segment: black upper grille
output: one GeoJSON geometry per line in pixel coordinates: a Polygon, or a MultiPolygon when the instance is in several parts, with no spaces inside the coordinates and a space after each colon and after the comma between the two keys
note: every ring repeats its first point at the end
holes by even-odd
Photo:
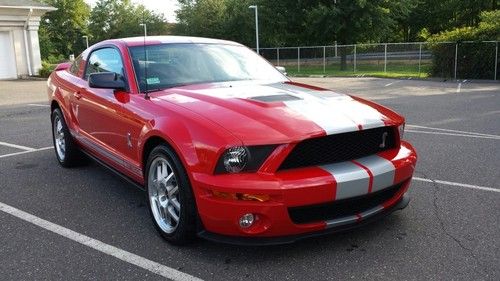
{"type": "Polygon", "coordinates": [[[351,160],[378,153],[395,147],[396,143],[396,135],[394,127],[381,127],[377,128],[338,134],[330,135],[322,137],[307,139],[297,144],[296,146],[283,162],[280,167],[279,170],[287,169],[311,166],[327,164],[351,160]],[[387,134],[385,138],[385,146],[382,146],[384,134],[387,134]]]}
{"type": "Polygon", "coordinates": [[[357,214],[375,207],[381,204],[395,196],[402,186],[404,182],[379,191],[367,195],[334,201],[330,203],[315,205],[288,208],[289,215],[292,221],[297,224],[309,223],[313,222],[331,220],[357,214]]]}

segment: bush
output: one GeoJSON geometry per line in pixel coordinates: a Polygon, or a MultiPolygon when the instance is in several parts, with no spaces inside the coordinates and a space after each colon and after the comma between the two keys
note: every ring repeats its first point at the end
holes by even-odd
{"type": "Polygon", "coordinates": [[[51,73],[55,68],[58,65],[56,64],[52,64],[46,61],[42,61],[42,67],[39,71],[39,76],[44,78],[48,78],[51,73]]]}
{"type": "Polygon", "coordinates": [[[447,78],[454,77],[455,63],[455,48],[458,47],[457,60],[457,78],[478,79],[493,79],[495,75],[494,71],[495,67],[495,49],[498,42],[481,42],[483,41],[500,40],[500,10],[481,13],[481,21],[477,27],[463,27],[440,33],[429,38],[430,48],[433,54],[433,61],[430,75],[433,76],[447,78]],[[441,43],[443,42],[454,42],[452,43],[441,43]]]}

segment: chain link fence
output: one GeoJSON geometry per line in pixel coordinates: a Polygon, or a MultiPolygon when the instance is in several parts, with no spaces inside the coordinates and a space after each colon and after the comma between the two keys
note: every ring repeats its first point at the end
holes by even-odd
{"type": "Polygon", "coordinates": [[[483,42],[450,42],[430,43],[426,42],[406,43],[392,43],[296,47],[260,48],[260,54],[275,65],[286,67],[288,73],[292,75],[320,75],[343,76],[362,76],[366,75],[392,77],[436,77],[448,79],[480,79],[495,80],[499,79],[498,70],[499,55],[498,50],[498,41],[487,41],[483,42]]]}

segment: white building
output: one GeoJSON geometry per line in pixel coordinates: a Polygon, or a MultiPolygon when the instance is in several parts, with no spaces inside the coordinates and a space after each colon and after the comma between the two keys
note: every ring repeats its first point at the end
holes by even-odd
{"type": "Polygon", "coordinates": [[[56,8],[41,3],[33,0],[0,0],[0,79],[13,79],[25,76],[36,75],[41,67],[40,48],[39,44],[38,31],[41,18],[46,12],[56,10],[56,8]]]}

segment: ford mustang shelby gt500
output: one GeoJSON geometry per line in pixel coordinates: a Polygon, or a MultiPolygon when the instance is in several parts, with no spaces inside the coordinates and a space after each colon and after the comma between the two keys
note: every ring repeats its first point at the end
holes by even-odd
{"type": "Polygon", "coordinates": [[[80,163],[82,152],[146,189],[151,217],[159,233],[170,242],[180,244],[197,235],[210,240],[248,244],[288,243],[303,238],[353,228],[405,207],[409,200],[407,193],[418,156],[411,145],[403,140],[404,118],[391,110],[367,100],[291,81],[273,66],[245,46],[229,41],[187,37],[162,36],[119,39],[101,42],[84,51],[73,63],[59,65],[48,80],[54,146],[58,161],[64,167],[70,167],[80,163]]]}

